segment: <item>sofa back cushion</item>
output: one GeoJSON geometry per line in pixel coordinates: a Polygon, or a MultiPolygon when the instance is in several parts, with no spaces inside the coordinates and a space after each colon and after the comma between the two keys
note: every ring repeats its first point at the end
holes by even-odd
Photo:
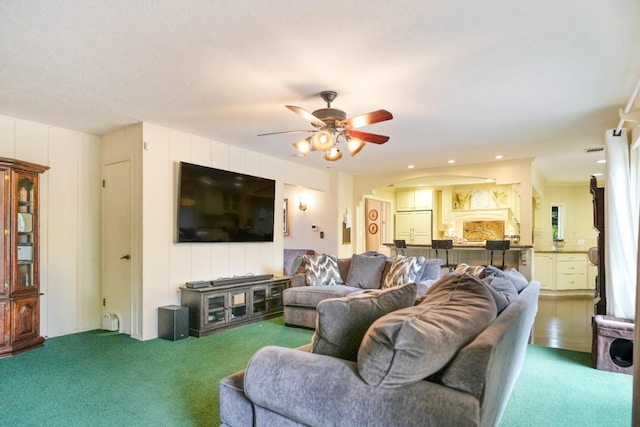
{"type": "Polygon", "coordinates": [[[367,289],[380,289],[382,275],[388,258],[382,254],[371,255],[365,254],[354,254],[351,259],[350,267],[346,279],[345,283],[349,286],[357,287],[367,289]]]}
{"type": "Polygon", "coordinates": [[[336,357],[347,360],[356,361],[359,346],[369,326],[378,318],[390,312],[410,306],[415,302],[417,284],[408,284],[386,290],[373,291],[340,298],[333,298],[322,301],[317,305],[317,320],[315,332],[312,339],[312,352],[336,357]]]}
{"type": "Polygon", "coordinates": [[[496,304],[490,292],[482,282],[476,278],[468,275],[449,274],[428,289],[424,300],[419,305],[399,310],[388,314],[375,321],[364,336],[358,352],[357,361],[360,375],[365,382],[373,386],[398,386],[419,381],[440,370],[454,357],[457,351],[473,339],[496,318],[496,304]]]}
{"type": "Polygon", "coordinates": [[[343,284],[338,266],[338,261],[335,256],[324,254],[318,255],[302,255],[302,263],[304,266],[306,283],[308,286],[329,285],[343,284]]]}

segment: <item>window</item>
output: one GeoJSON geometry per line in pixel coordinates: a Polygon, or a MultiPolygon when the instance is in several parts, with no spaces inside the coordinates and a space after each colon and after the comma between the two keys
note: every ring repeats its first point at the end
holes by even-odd
{"type": "Polygon", "coordinates": [[[564,240],[564,206],[560,204],[551,204],[551,225],[553,233],[553,241],[560,241],[564,240]]]}

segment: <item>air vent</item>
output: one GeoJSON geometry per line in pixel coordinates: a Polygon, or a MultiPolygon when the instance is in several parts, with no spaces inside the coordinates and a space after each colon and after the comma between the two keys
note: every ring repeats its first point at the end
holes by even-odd
{"type": "Polygon", "coordinates": [[[585,153],[589,153],[600,152],[604,151],[604,147],[591,147],[593,148],[588,148],[584,149],[585,153]]]}

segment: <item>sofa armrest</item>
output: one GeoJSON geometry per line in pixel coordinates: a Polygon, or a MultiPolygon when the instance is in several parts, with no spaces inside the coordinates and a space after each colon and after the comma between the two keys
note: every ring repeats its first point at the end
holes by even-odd
{"type": "Polygon", "coordinates": [[[291,275],[290,283],[290,287],[299,287],[306,286],[306,278],[304,274],[296,274],[292,276],[291,275]]]}
{"type": "Polygon", "coordinates": [[[296,422],[312,426],[347,425],[385,426],[392,425],[415,426],[470,426],[479,424],[479,402],[474,396],[428,381],[420,381],[405,386],[392,388],[370,386],[363,381],[358,374],[356,363],[332,357],[282,347],[266,346],[259,350],[251,359],[245,373],[244,387],[247,395],[253,403],[296,422]]]}

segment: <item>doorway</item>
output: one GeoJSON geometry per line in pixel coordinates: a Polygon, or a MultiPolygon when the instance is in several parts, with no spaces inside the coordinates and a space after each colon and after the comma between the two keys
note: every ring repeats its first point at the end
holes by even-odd
{"type": "Polygon", "coordinates": [[[119,324],[118,329],[120,333],[131,335],[132,303],[131,266],[131,223],[131,166],[130,161],[124,161],[104,166],[103,185],[102,214],[103,218],[103,236],[102,273],[103,281],[102,292],[103,314],[116,314],[119,324]]]}
{"type": "Polygon", "coordinates": [[[386,253],[386,248],[383,243],[388,243],[387,236],[388,232],[387,228],[388,224],[387,220],[390,210],[390,203],[378,200],[370,199],[365,199],[365,250],[386,253]]]}

